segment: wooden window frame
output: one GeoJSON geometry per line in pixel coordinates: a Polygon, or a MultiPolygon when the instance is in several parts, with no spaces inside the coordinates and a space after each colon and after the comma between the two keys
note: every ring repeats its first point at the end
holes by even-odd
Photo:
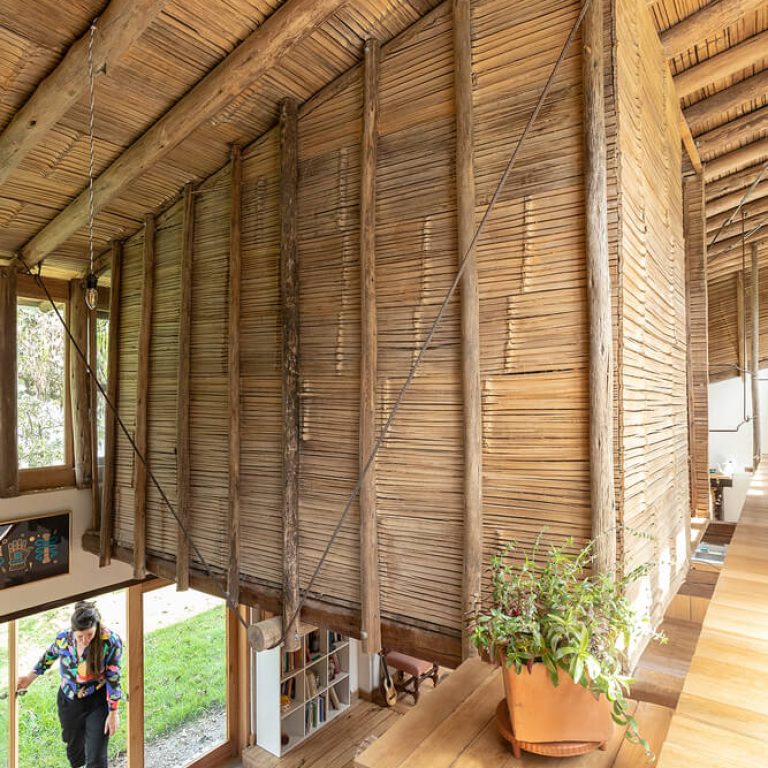
{"type": "MultiPolygon", "coordinates": [[[[70,344],[65,332],[64,340],[64,464],[44,467],[18,468],[19,492],[25,492],[75,486],[74,453],[71,406],[71,398],[69,368],[70,364],[70,344]]],[[[32,299],[38,301],[47,301],[47,295],[37,284],[33,278],[27,275],[17,275],[17,299],[32,299]]],[[[65,306],[64,321],[69,323],[69,285],[66,281],[46,278],[45,284],[52,298],[65,306]]]]}
{"type": "MultiPolygon", "coordinates": [[[[129,693],[127,724],[128,768],[144,768],[144,652],[144,595],[175,583],[164,579],[153,579],[128,588],[126,601],[128,636],[127,689],[129,693]],[[141,680],[141,686],[135,686],[131,681],[141,680]]],[[[192,762],[185,764],[185,768],[212,768],[237,755],[240,750],[239,746],[246,737],[241,731],[247,721],[242,718],[240,710],[244,705],[249,710],[249,701],[242,689],[243,673],[241,667],[243,656],[248,654],[243,647],[248,645],[237,619],[229,608],[226,612],[226,686],[226,740],[192,762]]],[[[247,673],[244,680],[247,686],[248,678],[247,673]]]]}

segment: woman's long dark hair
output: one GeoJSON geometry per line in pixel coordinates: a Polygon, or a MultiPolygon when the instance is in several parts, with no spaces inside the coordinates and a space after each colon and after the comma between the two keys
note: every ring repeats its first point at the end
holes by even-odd
{"type": "Polygon", "coordinates": [[[104,664],[103,653],[103,644],[101,638],[101,616],[94,603],[86,601],[77,602],[71,618],[71,627],[73,631],[82,631],[95,627],[96,632],[88,647],[87,666],[87,673],[98,676],[102,673],[104,664]]]}

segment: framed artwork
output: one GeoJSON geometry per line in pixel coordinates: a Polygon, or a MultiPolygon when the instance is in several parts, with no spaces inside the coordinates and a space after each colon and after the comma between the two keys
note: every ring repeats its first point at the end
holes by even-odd
{"type": "Polygon", "coordinates": [[[70,527],[70,515],[68,511],[11,522],[0,523],[0,590],[55,576],[69,573],[70,527]]]}

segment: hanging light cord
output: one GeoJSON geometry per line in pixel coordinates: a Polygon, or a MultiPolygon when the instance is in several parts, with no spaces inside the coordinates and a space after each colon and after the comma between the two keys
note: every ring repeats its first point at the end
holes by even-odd
{"type": "Polygon", "coordinates": [[[98,17],[93,20],[90,29],[88,52],[89,87],[89,163],[88,167],[89,187],[89,209],[88,228],[89,250],[89,274],[94,275],[94,244],[93,235],[94,213],[94,153],[94,115],[95,111],[93,50],[98,17]]]}

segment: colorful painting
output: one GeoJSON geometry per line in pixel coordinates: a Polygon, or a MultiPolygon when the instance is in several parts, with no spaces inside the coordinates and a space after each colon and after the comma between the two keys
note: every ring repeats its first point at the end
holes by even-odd
{"type": "Polygon", "coordinates": [[[54,576],[69,573],[70,519],[70,512],[65,512],[42,517],[33,518],[16,522],[0,523],[0,589],[7,588],[54,576]]]}

